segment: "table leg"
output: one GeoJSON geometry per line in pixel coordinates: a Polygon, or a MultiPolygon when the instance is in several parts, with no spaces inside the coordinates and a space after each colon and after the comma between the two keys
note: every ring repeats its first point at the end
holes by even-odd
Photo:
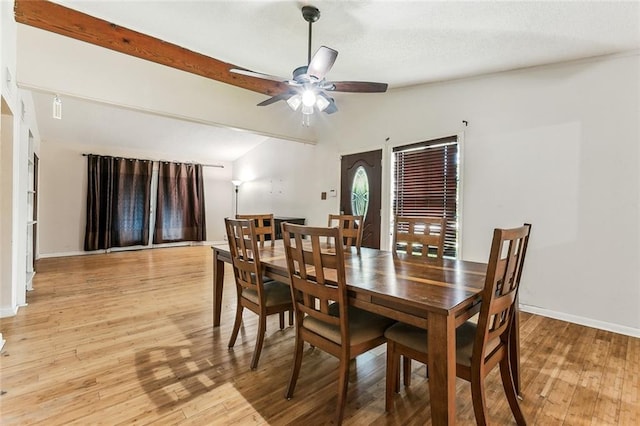
{"type": "Polygon", "coordinates": [[[432,425],[454,425],[456,421],[456,404],[455,400],[456,392],[456,363],[455,320],[454,316],[440,315],[430,312],[428,316],[428,347],[429,383],[432,420],[432,425]]]}
{"type": "Polygon", "coordinates": [[[224,277],[224,262],[218,258],[218,252],[214,247],[213,252],[213,323],[214,327],[219,327],[221,318],[222,298],[224,277]]]}

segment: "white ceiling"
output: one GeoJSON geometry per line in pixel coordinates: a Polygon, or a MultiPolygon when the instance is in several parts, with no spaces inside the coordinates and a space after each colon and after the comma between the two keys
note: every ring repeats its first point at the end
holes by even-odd
{"type": "MultiPolygon", "coordinates": [[[[339,56],[327,79],[389,82],[389,89],[471,76],[640,49],[640,2],[537,1],[533,2],[457,1],[265,1],[58,1],[66,6],[227,62],[256,71],[288,78],[293,69],[306,63],[307,25],[300,13],[301,5],[312,4],[321,10],[321,18],[313,27],[313,49],[325,45],[338,50],[339,56]]],[[[58,123],[41,125],[41,138],[66,140],[76,132],[81,139],[120,140],[128,146],[135,141],[129,135],[149,134],[151,127],[164,130],[152,136],[158,141],[164,133],[178,132],[191,140],[201,141],[239,139],[225,155],[225,159],[233,160],[266,139],[260,135],[255,139],[235,131],[227,135],[224,130],[205,125],[158,117],[93,103],[77,108],[74,100],[64,106],[65,119],[58,123]],[[104,126],[104,114],[113,116],[108,126],[104,126]],[[118,138],[104,137],[110,133],[118,138]]],[[[51,97],[35,94],[34,99],[38,111],[51,110],[51,97]]]]}

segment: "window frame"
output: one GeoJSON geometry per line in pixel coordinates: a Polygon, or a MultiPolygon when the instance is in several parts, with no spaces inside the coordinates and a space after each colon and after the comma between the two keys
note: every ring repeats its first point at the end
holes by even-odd
{"type": "MultiPolygon", "coordinates": [[[[453,228],[455,233],[455,258],[462,258],[462,231],[463,191],[463,149],[464,133],[459,133],[437,138],[430,138],[420,142],[400,143],[389,145],[387,150],[389,170],[387,174],[389,184],[387,192],[389,198],[387,203],[389,215],[388,226],[388,234],[390,237],[388,242],[389,250],[391,248],[394,225],[394,218],[396,214],[395,208],[396,172],[396,153],[403,151],[429,146],[439,145],[453,142],[457,144],[457,187],[456,192],[457,196],[456,207],[456,219],[453,224],[448,220],[448,227],[453,228]]],[[[445,250],[445,257],[451,257],[451,248],[448,254],[445,250]]]]}

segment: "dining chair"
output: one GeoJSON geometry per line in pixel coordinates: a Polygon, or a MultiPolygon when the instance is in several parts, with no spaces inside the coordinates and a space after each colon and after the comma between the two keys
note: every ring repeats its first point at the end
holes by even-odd
{"type": "Polygon", "coordinates": [[[446,219],[443,217],[420,217],[396,216],[394,223],[393,241],[392,250],[393,254],[397,256],[398,251],[403,251],[408,255],[418,255],[423,258],[434,257],[430,255],[434,253],[436,258],[440,259],[443,257],[446,226],[446,219]]]}
{"type": "Polygon", "coordinates": [[[254,222],[256,235],[259,240],[261,249],[263,248],[268,235],[272,247],[276,238],[274,215],[272,214],[236,214],[236,219],[246,220],[250,220],[254,222]]]}
{"type": "MultiPolygon", "coordinates": [[[[511,329],[514,325],[518,290],[529,238],[531,225],[527,224],[521,227],[512,229],[495,229],[493,237],[484,288],[481,294],[481,304],[477,324],[471,321],[466,321],[456,329],[456,375],[461,378],[470,382],[474,412],[477,425],[487,425],[485,389],[484,382],[486,376],[495,366],[499,365],[503,387],[511,410],[518,425],[525,425],[526,421],[519,405],[512,372],[510,352],[511,346],[518,343],[511,340],[511,329]]],[[[387,411],[391,411],[393,404],[393,394],[399,391],[400,376],[399,372],[400,356],[417,360],[427,365],[428,359],[427,331],[404,323],[395,323],[384,333],[387,340],[386,406],[387,411]]],[[[409,387],[411,371],[403,370],[404,385],[409,387]]]]}
{"type": "Polygon", "coordinates": [[[364,216],[360,215],[346,215],[342,214],[338,215],[334,214],[329,214],[328,219],[328,227],[336,227],[341,230],[344,247],[351,247],[355,246],[358,254],[362,251],[360,250],[363,236],[364,222],[364,216]]]}
{"type": "MultiPolygon", "coordinates": [[[[242,322],[244,307],[258,315],[258,328],[255,347],[250,367],[254,371],[257,367],[264,340],[267,316],[279,313],[280,329],[284,329],[284,311],[294,312],[290,289],[287,284],[272,280],[266,283],[262,273],[254,222],[250,220],[235,220],[226,218],[225,222],[236,285],[237,299],[236,315],[232,333],[228,345],[229,349],[234,346],[242,322]]],[[[291,325],[291,316],[289,324],[291,325]]]]}
{"type": "Polygon", "coordinates": [[[337,242],[343,238],[339,228],[321,228],[283,223],[283,232],[286,261],[290,276],[292,296],[296,318],[295,325],[296,333],[294,359],[289,383],[286,392],[286,399],[292,398],[301,368],[304,342],[325,351],[339,359],[338,391],[336,409],[336,423],[341,424],[346,402],[350,360],[371,349],[385,343],[384,330],[394,322],[384,317],[350,306],[348,302],[343,246],[337,242]],[[326,246],[326,239],[334,241],[331,247],[326,246]]]}

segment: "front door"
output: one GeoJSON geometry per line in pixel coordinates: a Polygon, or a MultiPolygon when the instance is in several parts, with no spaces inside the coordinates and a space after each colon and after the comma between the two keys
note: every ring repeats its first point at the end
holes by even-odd
{"type": "Polygon", "coordinates": [[[380,248],[381,202],[382,150],[373,151],[343,156],[341,160],[341,192],[340,209],[343,214],[358,215],[364,215],[364,225],[362,247],[380,248]]]}

